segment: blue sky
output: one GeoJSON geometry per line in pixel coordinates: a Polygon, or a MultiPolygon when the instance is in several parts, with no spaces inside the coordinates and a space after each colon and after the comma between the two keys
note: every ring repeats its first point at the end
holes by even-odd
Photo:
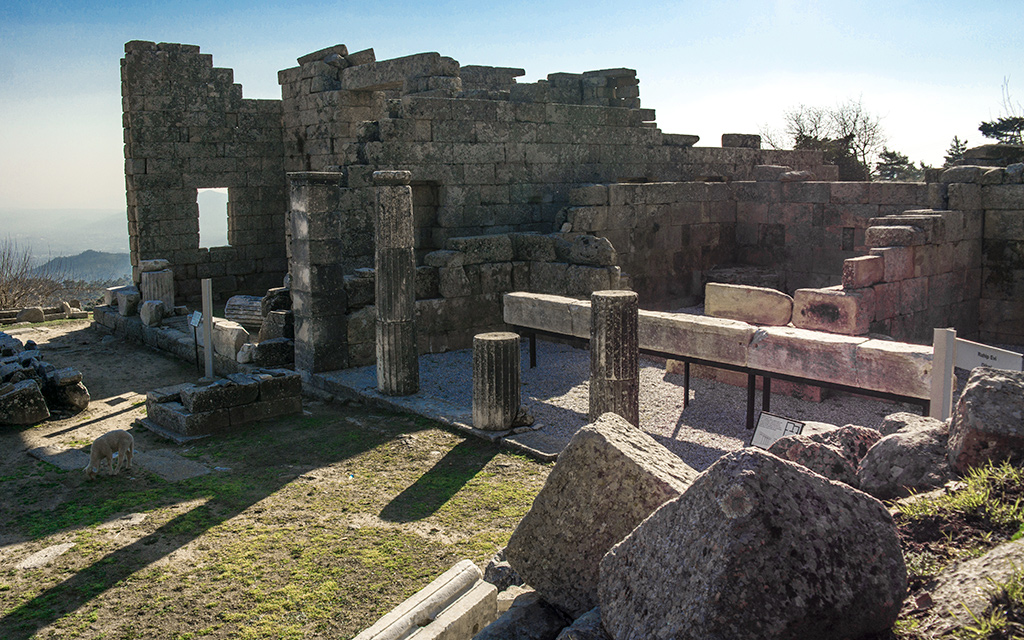
{"type": "Polygon", "coordinates": [[[353,50],[374,47],[378,60],[432,50],[469,64],[523,67],[530,82],[553,72],[625,67],[638,69],[643,106],[655,108],[663,132],[700,134],[702,146],[719,146],[722,132],[755,133],[764,125],[780,127],[783,111],[801,104],[827,106],[858,98],[868,111],[880,115],[891,147],[919,160],[938,165],[954,134],[974,145],[985,142],[977,131],[978,122],[1001,115],[1001,85],[1007,76],[1016,99],[1024,102],[1024,30],[1019,26],[1020,0],[959,2],[756,0],[729,2],[572,2],[557,0],[500,4],[476,2],[227,2],[7,2],[0,6],[0,209],[124,209],[119,63],[125,41],[137,39],[197,44],[213,56],[215,66],[232,68],[247,98],[280,98],[275,72],[294,65],[297,56],[341,42],[353,50]]]}

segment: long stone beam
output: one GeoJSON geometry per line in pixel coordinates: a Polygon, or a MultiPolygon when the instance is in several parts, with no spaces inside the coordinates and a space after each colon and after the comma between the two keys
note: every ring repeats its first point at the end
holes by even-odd
{"type": "Polygon", "coordinates": [[[356,91],[369,91],[395,89],[401,89],[406,78],[438,76],[459,76],[459,64],[454,59],[442,56],[436,52],[428,52],[355,66],[344,69],[341,73],[342,89],[356,91]]]}
{"type": "MultiPolygon", "coordinates": [[[[834,334],[785,326],[761,327],[739,321],[686,314],[639,310],[639,348],[685,357],[696,358],[775,373],[923,399],[929,399],[933,351],[931,346],[834,334]]],[[[514,292],[504,295],[504,319],[507,324],[587,339],[590,332],[590,301],[553,295],[514,292]]]]}

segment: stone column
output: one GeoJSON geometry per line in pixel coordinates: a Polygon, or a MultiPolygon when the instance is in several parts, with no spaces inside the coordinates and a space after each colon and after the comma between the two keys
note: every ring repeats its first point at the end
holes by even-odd
{"type": "Polygon", "coordinates": [[[376,171],[373,175],[376,199],[375,214],[376,358],[378,389],[383,394],[401,396],[415,394],[419,387],[417,342],[415,328],[415,284],[414,223],[412,206],[411,173],[407,171],[376,171]]]}
{"type": "Polygon", "coordinates": [[[616,413],[635,426],[639,426],[639,401],[638,295],[633,291],[611,290],[594,292],[591,296],[591,332],[590,347],[591,361],[589,393],[589,418],[594,421],[606,412],[616,413]]]}
{"type": "Polygon", "coordinates": [[[294,313],[295,369],[305,375],[342,369],[348,366],[347,300],[344,285],[343,254],[341,236],[340,196],[344,182],[344,174],[329,172],[288,173],[290,189],[290,211],[289,218],[291,241],[289,269],[292,276],[291,296],[294,313]]]}
{"type": "Polygon", "coordinates": [[[510,332],[494,332],[474,335],[473,346],[473,426],[479,430],[500,431],[510,429],[519,411],[521,404],[520,381],[520,339],[518,334],[510,332]]]}

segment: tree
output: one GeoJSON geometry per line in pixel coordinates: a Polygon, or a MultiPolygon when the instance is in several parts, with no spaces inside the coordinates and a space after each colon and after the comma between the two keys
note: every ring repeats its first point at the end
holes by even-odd
{"type": "Polygon", "coordinates": [[[962,159],[967,148],[968,141],[966,139],[962,141],[956,136],[954,136],[944,158],[943,168],[948,168],[955,165],[958,161],[962,159]]]}
{"type": "Polygon", "coordinates": [[[1002,91],[1002,107],[1003,115],[991,121],[984,121],[979,125],[979,130],[985,138],[997,140],[999,144],[1009,144],[1024,145],[1024,107],[1018,102],[1014,104],[1009,89],[1009,77],[1003,80],[1002,91]]]}
{"type": "Polygon", "coordinates": [[[876,166],[876,172],[879,179],[885,181],[893,181],[914,182],[923,180],[924,172],[928,167],[923,162],[918,166],[911,162],[907,156],[884,146],[876,166]]]}
{"type": "Polygon", "coordinates": [[[8,238],[0,242],[0,309],[19,309],[31,306],[44,306],[54,304],[64,290],[65,274],[59,269],[34,269],[31,250],[24,248],[19,248],[16,242],[8,238]]]}
{"type": "Polygon", "coordinates": [[[780,134],[763,127],[761,132],[762,138],[773,148],[813,149],[824,151],[824,161],[839,166],[840,180],[870,180],[874,173],[875,164],[884,148],[886,140],[879,117],[868,113],[860,101],[851,99],[832,108],[800,106],[784,113],[784,133],[780,134]]]}

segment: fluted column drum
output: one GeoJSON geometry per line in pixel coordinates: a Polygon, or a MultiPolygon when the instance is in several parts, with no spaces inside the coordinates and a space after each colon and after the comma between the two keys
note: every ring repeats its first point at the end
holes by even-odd
{"type": "Polygon", "coordinates": [[[473,342],[473,426],[478,429],[494,431],[506,430],[511,428],[521,407],[520,374],[520,335],[510,332],[492,332],[475,335],[473,342]]]}
{"type": "Polygon", "coordinates": [[[611,290],[593,292],[591,296],[591,333],[590,348],[591,360],[589,394],[589,418],[594,421],[606,412],[615,413],[634,425],[639,427],[639,398],[638,295],[631,291],[611,290]]]}

